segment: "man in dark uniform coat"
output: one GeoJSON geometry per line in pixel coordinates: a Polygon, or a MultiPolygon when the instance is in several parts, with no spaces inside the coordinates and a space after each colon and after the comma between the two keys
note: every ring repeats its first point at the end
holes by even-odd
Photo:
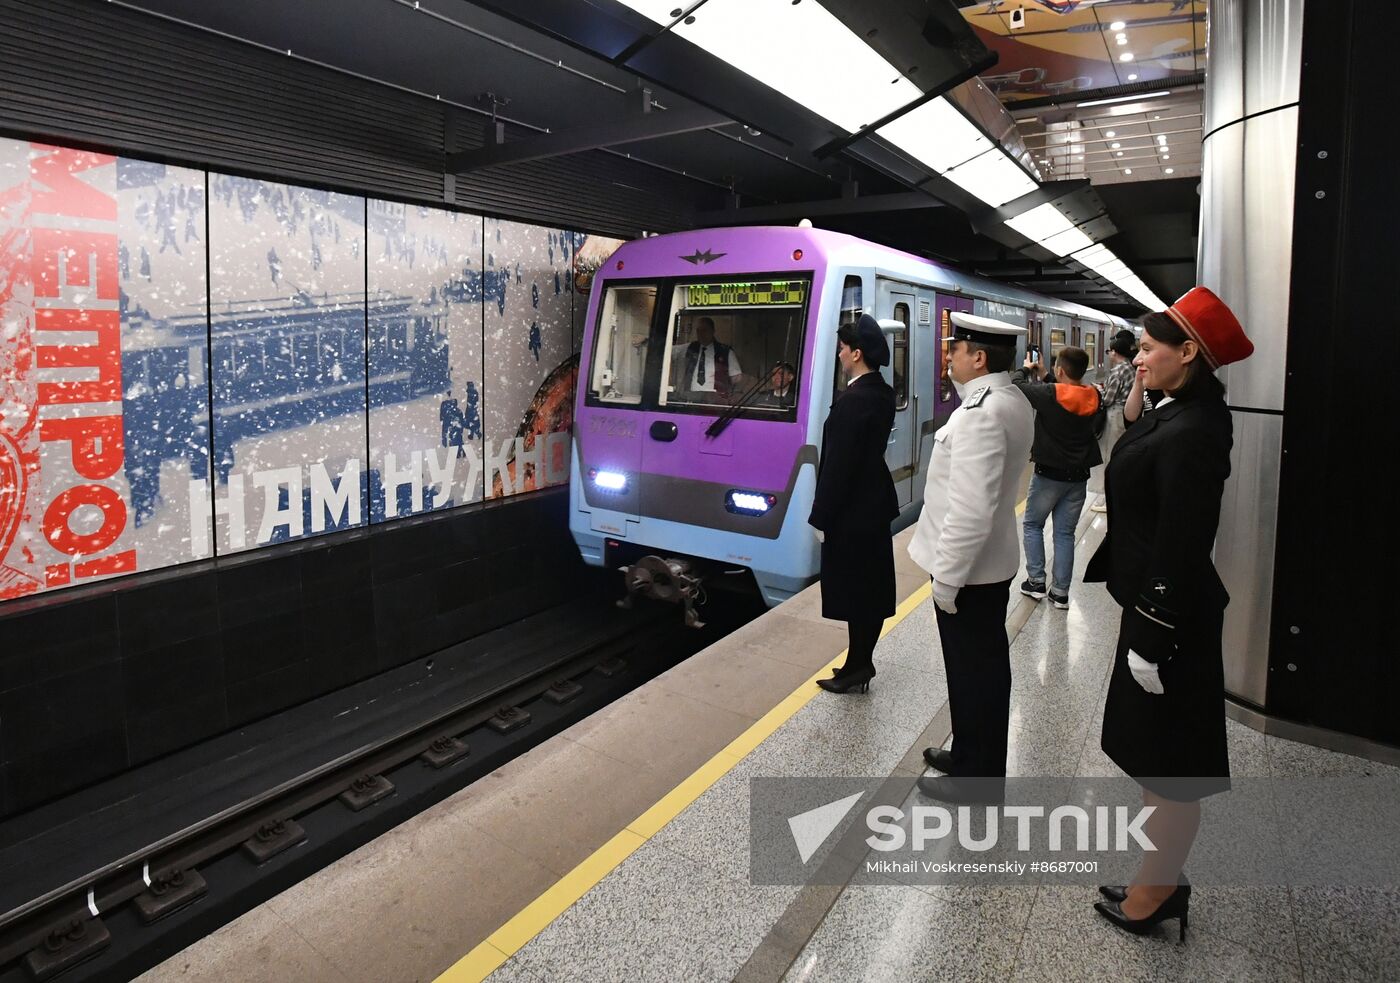
{"type": "Polygon", "coordinates": [[[890,523],[898,516],[898,499],[884,455],[895,414],[894,392],[877,370],[889,360],[889,347],[876,319],[864,314],[857,324],[841,327],[838,354],[850,381],[843,395],[833,404],[825,425],[813,507],[808,521],[821,541],[821,585],[823,618],[847,621],[850,640],[847,661],[832,679],[819,681],[823,688],[836,692],[867,686],[874,674],[873,651],[883,620],[895,613],[895,577],[890,523]]]}

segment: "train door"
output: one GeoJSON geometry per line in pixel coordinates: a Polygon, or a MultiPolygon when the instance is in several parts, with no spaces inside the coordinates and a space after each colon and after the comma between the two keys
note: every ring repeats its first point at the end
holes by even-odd
{"type": "Polygon", "coordinates": [[[920,287],[917,296],[914,322],[911,328],[910,375],[914,453],[913,463],[915,492],[922,488],[932,439],[939,383],[937,370],[938,360],[937,336],[935,330],[935,311],[937,296],[932,290],[920,287]]]}
{"type": "Polygon", "coordinates": [[[891,363],[880,371],[891,385],[895,395],[895,420],[885,455],[895,486],[900,506],[908,504],[912,498],[915,447],[914,402],[911,398],[910,357],[910,332],[916,301],[915,288],[908,284],[879,279],[877,283],[877,318],[883,322],[898,322],[899,327],[885,330],[891,356],[891,363]]]}
{"type": "MultiPolygon", "coordinates": [[[[1039,312],[1029,311],[1026,317],[1027,334],[1026,339],[1026,351],[1017,353],[1023,357],[1031,347],[1041,351],[1041,363],[1045,364],[1045,359],[1041,341],[1042,331],[1042,321],[1039,312]]],[[[1020,358],[1014,367],[1020,368],[1020,358]]]]}
{"type": "Polygon", "coordinates": [[[1071,321],[1071,344],[1076,347],[1083,347],[1083,343],[1081,340],[1081,327],[1077,319],[1071,321]]]}

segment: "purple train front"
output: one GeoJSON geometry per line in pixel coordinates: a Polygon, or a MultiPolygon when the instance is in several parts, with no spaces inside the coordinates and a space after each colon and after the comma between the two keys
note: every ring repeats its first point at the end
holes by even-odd
{"type": "Polygon", "coordinates": [[[1032,345],[1046,326],[1054,338],[1101,353],[1115,320],[1098,312],[966,275],[847,235],[808,228],[771,227],[701,230],[625,243],[600,269],[593,283],[578,386],[571,486],[571,532],[587,563],[625,568],[630,590],[692,605],[703,583],[727,582],[750,573],[767,604],[776,605],[814,581],[820,551],[806,520],[811,508],[822,426],[841,384],[835,358],[837,326],[867,310],[880,320],[890,341],[892,364],[881,369],[896,391],[897,417],[886,455],[902,507],[895,529],[913,522],[920,505],[932,435],[957,405],[943,372],[950,311],[974,311],[1028,327],[1032,345]]]}

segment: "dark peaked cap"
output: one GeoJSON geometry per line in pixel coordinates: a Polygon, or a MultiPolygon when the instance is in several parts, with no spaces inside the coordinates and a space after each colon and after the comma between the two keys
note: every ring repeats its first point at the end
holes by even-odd
{"type": "Polygon", "coordinates": [[[1025,328],[978,315],[956,312],[950,315],[954,327],[953,340],[961,340],[994,346],[1015,347],[1021,337],[1026,335],[1025,328]]]}
{"type": "Polygon", "coordinates": [[[855,341],[846,343],[851,347],[859,349],[862,353],[865,363],[873,367],[877,367],[890,363],[890,353],[887,341],[878,321],[869,314],[862,314],[855,326],[855,341]]]}

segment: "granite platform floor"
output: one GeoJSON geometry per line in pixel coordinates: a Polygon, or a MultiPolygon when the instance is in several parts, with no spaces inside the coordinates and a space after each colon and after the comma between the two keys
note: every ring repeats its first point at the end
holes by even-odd
{"type": "MultiPolygon", "coordinates": [[[[498,968],[492,983],[660,980],[843,980],[1084,979],[1372,980],[1400,977],[1400,891],[1197,888],[1186,943],[1171,930],[1133,938],[1110,927],[1093,912],[1094,888],[1038,881],[992,889],[918,885],[870,874],[825,890],[757,885],[750,880],[749,779],[758,776],[916,776],[923,739],[946,728],[946,684],[931,602],[923,602],[881,640],[875,656],[879,674],[866,697],[817,695],[498,968]],[[815,907],[799,933],[788,919],[805,905],[815,907]]],[[[408,981],[434,979],[796,689],[845,648],[843,626],[821,620],[818,596],[810,590],[502,769],[248,914],[142,977],[148,983],[182,980],[408,981]]],[[[1079,583],[1084,564],[1102,537],[1104,517],[1086,509],[1080,523],[1069,611],[1013,594],[1007,611],[1013,667],[1009,768],[1011,775],[1117,775],[1097,744],[1119,610],[1100,586],[1079,583]]],[[[1237,776],[1345,774],[1388,767],[1262,734],[1230,721],[1231,767],[1237,776]]],[[[902,598],[927,583],[905,554],[906,530],[896,546],[902,598]]]]}

